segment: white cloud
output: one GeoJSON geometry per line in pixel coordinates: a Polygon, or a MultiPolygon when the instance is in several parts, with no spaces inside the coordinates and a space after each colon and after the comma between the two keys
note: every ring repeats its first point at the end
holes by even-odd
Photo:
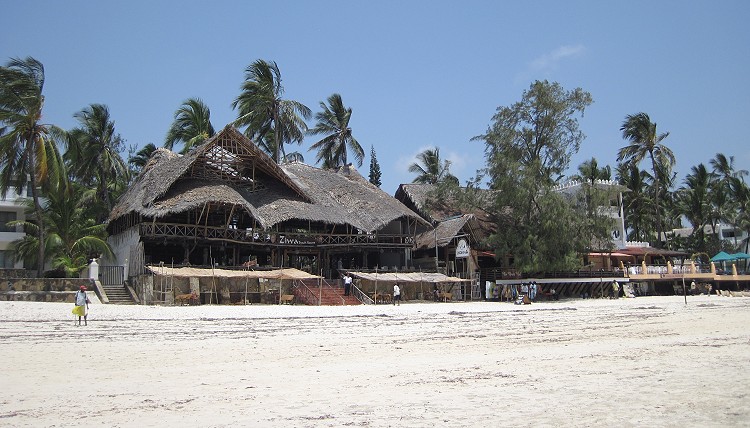
{"type": "Polygon", "coordinates": [[[516,80],[518,82],[528,80],[528,77],[546,73],[557,69],[564,60],[570,59],[582,56],[586,50],[585,46],[580,45],[564,45],[557,48],[536,58],[529,63],[526,69],[517,75],[516,80]]]}

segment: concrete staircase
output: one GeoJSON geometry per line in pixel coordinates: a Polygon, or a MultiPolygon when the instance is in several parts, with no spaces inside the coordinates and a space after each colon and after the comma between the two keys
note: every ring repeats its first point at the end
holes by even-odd
{"type": "Polygon", "coordinates": [[[110,304],[135,304],[130,294],[127,290],[124,285],[105,285],[101,284],[103,289],[106,294],[110,304]]]}
{"type": "MultiPolygon", "coordinates": [[[[360,305],[361,303],[354,295],[344,296],[344,287],[333,281],[323,280],[323,286],[320,287],[317,279],[301,280],[301,282],[311,290],[316,298],[320,295],[321,305],[333,306],[352,305],[360,305]]],[[[306,304],[316,304],[316,302],[310,302],[299,287],[295,291],[296,301],[306,304]]]]}

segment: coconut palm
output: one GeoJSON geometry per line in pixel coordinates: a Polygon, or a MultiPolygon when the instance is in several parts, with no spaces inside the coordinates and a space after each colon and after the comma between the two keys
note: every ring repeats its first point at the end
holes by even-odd
{"type": "Polygon", "coordinates": [[[573,179],[588,183],[592,185],[594,184],[596,180],[611,180],[611,169],[609,165],[599,168],[597,160],[593,157],[589,160],[585,161],[580,165],[578,167],[578,174],[573,176],[573,179]]]}
{"type": "Polygon", "coordinates": [[[417,162],[410,165],[408,171],[414,173],[418,174],[412,183],[432,184],[436,184],[448,181],[458,183],[459,179],[450,173],[450,167],[451,163],[449,160],[441,161],[438,147],[434,149],[428,149],[417,155],[417,158],[421,165],[417,162]]]}
{"type": "MultiPolygon", "coordinates": [[[[0,193],[5,194],[11,188],[15,188],[19,194],[26,183],[25,177],[29,177],[29,181],[37,224],[38,236],[44,241],[45,227],[40,200],[40,187],[44,186],[50,173],[54,174],[59,156],[53,139],[64,133],[55,126],[41,123],[44,101],[43,89],[45,78],[43,64],[30,56],[24,59],[12,58],[5,67],[0,67],[0,168],[0,193]]],[[[43,261],[45,257],[45,245],[38,245],[37,259],[43,261]]],[[[44,268],[43,263],[38,263],[37,274],[41,278],[44,268]]]]}
{"type": "MultiPolygon", "coordinates": [[[[106,241],[106,232],[105,225],[92,219],[87,210],[94,193],[62,176],[51,185],[45,196],[46,200],[43,212],[44,223],[48,228],[48,232],[45,236],[46,260],[49,260],[54,268],[65,272],[67,277],[74,277],[86,266],[91,257],[112,256],[112,251],[106,241]]],[[[27,233],[23,238],[12,243],[17,259],[34,261],[40,241],[38,233],[39,229],[36,224],[24,221],[13,221],[10,225],[22,225],[27,233]]]]}
{"type": "Polygon", "coordinates": [[[649,196],[648,191],[652,177],[645,171],[641,170],[635,165],[618,164],[617,169],[617,179],[619,184],[627,187],[629,191],[623,193],[623,208],[625,212],[625,216],[626,228],[631,231],[627,240],[641,241],[646,240],[653,230],[649,225],[653,223],[651,216],[653,198],[649,196]]]}
{"type": "Polygon", "coordinates": [[[626,117],[620,129],[624,139],[629,141],[630,143],[618,151],[617,160],[636,165],[647,157],[650,159],[654,178],[654,207],[657,230],[657,245],[660,245],[660,241],[663,236],[663,222],[660,201],[660,196],[662,192],[662,182],[660,178],[660,165],[671,168],[675,163],[675,153],[661,142],[668,137],[669,133],[657,134],[657,124],[652,122],[646,113],[641,112],[626,117]]]}
{"type": "Polygon", "coordinates": [[[276,63],[263,60],[257,60],[245,69],[245,80],[242,85],[242,92],[234,101],[232,105],[238,112],[238,117],[234,123],[238,126],[247,126],[245,133],[250,139],[265,136],[269,131],[273,132],[274,140],[277,144],[274,159],[278,163],[283,159],[284,145],[292,142],[300,144],[303,140],[307,127],[305,120],[310,118],[311,112],[309,108],[296,101],[283,99],[283,89],[280,72],[276,63]]]}
{"type": "Polygon", "coordinates": [[[158,148],[152,143],[148,143],[142,148],[132,156],[128,159],[128,163],[130,163],[136,170],[140,171],[147,163],[153,153],[158,148]]]}
{"type": "Polygon", "coordinates": [[[323,162],[323,168],[334,168],[348,164],[347,148],[352,152],[358,167],[362,165],[364,157],[364,151],[353,135],[349,123],[353,109],[344,107],[340,94],[332,94],[327,100],[327,105],[321,101],[320,106],[322,111],[315,114],[316,126],[308,131],[310,135],[326,135],[322,139],[312,145],[309,150],[317,150],[317,162],[323,162]]]}
{"type": "Polygon", "coordinates": [[[215,132],[210,120],[210,111],[200,98],[189,98],[174,112],[174,120],[166,136],[164,147],[172,150],[174,145],[181,142],[183,146],[181,153],[187,153],[192,148],[201,144],[206,140],[214,135],[215,132]]]}
{"type": "MultiPolygon", "coordinates": [[[[275,157],[277,150],[277,146],[274,139],[274,134],[271,129],[264,136],[260,136],[256,138],[255,142],[258,147],[272,158],[275,157]]],[[[304,156],[300,152],[296,151],[288,153],[282,148],[282,158],[283,162],[304,162],[304,156]]]]}
{"type": "Polygon", "coordinates": [[[95,187],[97,196],[102,203],[98,218],[99,222],[105,220],[114,205],[111,193],[118,182],[127,182],[128,169],[120,154],[124,143],[121,137],[115,130],[115,124],[111,119],[107,106],[100,104],[92,104],[73,115],[79,123],[79,127],[69,131],[68,148],[65,155],[70,171],[83,185],[95,187]]]}
{"type": "Polygon", "coordinates": [[[705,239],[704,226],[709,224],[712,219],[711,190],[714,177],[712,173],[708,171],[705,165],[701,163],[697,166],[691,167],[691,172],[685,177],[685,186],[678,191],[677,204],[679,208],[680,214],[684,215],[691,224],[693,228],[693,234],[697,239],[697,251],[706,251],[705,244],[705,239]]]}

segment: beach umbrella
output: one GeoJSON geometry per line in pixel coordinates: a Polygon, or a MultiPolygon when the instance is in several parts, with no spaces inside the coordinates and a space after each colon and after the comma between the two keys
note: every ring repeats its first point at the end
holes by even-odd
{"type": "Polygon", "coordinates": [[[750,259],[750,255],[746,253],[742,252],[738,252],[730,255],[734,260],[745,260],[750,259]]]}
{"type": "Polygon", "coordinates": [[[722,251],[717,254],[711,258],[711,261],[716,262],[720,262],[734,260],[736,259],[731,255],[723,251],[722,251]]]}

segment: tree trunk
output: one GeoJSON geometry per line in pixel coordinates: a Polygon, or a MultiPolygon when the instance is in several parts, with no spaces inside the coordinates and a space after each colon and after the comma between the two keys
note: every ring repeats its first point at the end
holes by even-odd
{"type": "Polygon", "coordinates": [[[29,138],[26,149],[29,153],[29,164],[31,169],[30,174],[30,183],[34,205],[34,211],[37,218],[38,234],[38,256],[37,277],[42,278],[44,273],[45,255],[45,230],[43,218],[43,210],[39,200],[39,196],[37,186],[37,173],[36,160],[33,142],[33,140],[29,138]]]}
{"type": "Polygon", "coordinates": [[[662,221],[660,213],[660,206],[659,202],[660,196],[660,187],[659,172],[657,168],[656,161],[654,157],[653,152],[649,152],[652,162],[652,168],[654,172],[655,195],[654,196],[655,207],[655,211],[657,231],[656,248],[661,248],[662,227],[662,221]]]}

